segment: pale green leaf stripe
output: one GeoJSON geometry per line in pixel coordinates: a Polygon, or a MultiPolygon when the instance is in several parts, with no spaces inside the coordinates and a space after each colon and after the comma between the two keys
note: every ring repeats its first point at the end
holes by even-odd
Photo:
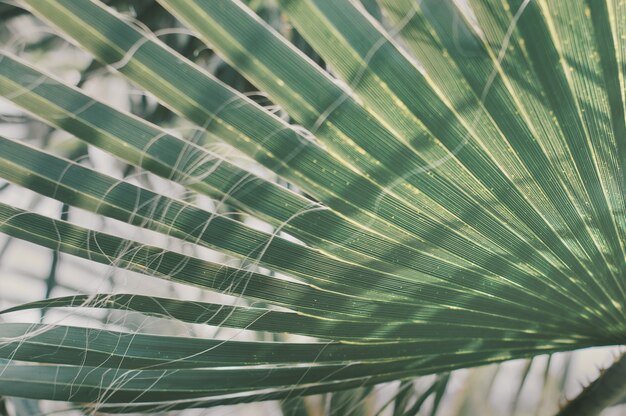
{"type": "Polygon", "coordinates": [[[564,342],[491,340],[488,345],[478,345],[472,338],[457,342],[453,340],[421,340],[414,342],[375,343],[359,344],[340,342],[296,343],[222,340],[132,333],[95,328],[18,323],[0,323],[0,358],[32,362],[69,365],[80,365],[110,369],[183,369],[271,365],[284,366],[298,364],[313,366],[333,364],[381,363],[412,359],[416,361],[433,357],[454,356],[459,358],[480,352],[486,355],[506,351],[514,356],[518,350],[525,351],[533,347],[538,352],[577,348],[591,344],[564,342]]]}
{"type": "MultiPolygon", "coordinates": [[[[554,199],[555,206],[560,209],[573,204],[577,211],[564,212],[563,217],[570,222],[570,229],[579,230],[576,237],[591,255],[592,262],[596,267],[601,266],[596,274],[608,280],[609,284],[616,283],[611,278],[614,272],[603,265],[612,258],[611,267],[615,265],[615,256],[603,257],[605,251],[602,247],[620,245],[612,228],[605,230],[606,237],[602,236],[590,222],[579,222],[587,218],[588,204],[579,177],[570,161],[571,155],[563,153],[564,145],[562,134],[545,108],[545,104],[538,102],[540,94],[531,94],[526,92],[534,79],[521,69],[527,65],[525,61],[519,60],[513,65],[507,65],[518,52],[515,48],[507,52],[504,65],[508,72],[501,72],[489,85],[489,94],[485,95],[483,91],[494,69],[494,58],[482,48],[478,39],[470,52],[460,49],[456,38],[452,36],[450,17],[445,15],[444,11],[455,8],[446,1],[437,3],[426,2],[431,16],[432,28],[412,2],[405,1],[385,2],[384,7],[398,26],[408,14],[413,17],[403,26],[401,32],[408,45],[425,68],[430,79],[460,108],[466,111],[476,111],[482,108],[479,99],[483,101],[486,109],[541,186],[546,189],[546,194],[554,199]],[[459,105],[467,102],[469,96],[476,101],[471,105],[459,105]],[[573,188],[570,197],[562,192],[569,188],[573,188]],[[590,238],[584,238],[584,233],[589,234],[590,238]],[[434,34],[436,28],[439,40],[434,34]],[[521,108],[525,105],[531,108],[521,108]]],[[[620,293],[619,286],[613,286],[609,292],[620,293]]],[[[466,116],[478,120],[479,116],[466,116]]],[[[471,33],[469,26],[465,32],[471,33]]]]}
{"type": "MultiPolygon", "coordinates": [[[[94,295],[77,295],[31,302],[0,311],[1,314],[37,308],[55,308],[62,307],[114,309],[137,312],[165,319],[174,319],[189,323],[280,333],[288,333],[337,340],[350,340],[369,341],[384,340],[388,341],[413,340],[427,341],[440,340],[452,341],[471,339],[512,341],[516,338],[503,337],[501,330],[476,326],[469,324],[448,324],[428,321],[407,323],[396,323],[370,322],[366,320],[352,320],[345,318],[322,319],[297,313],[272,310],[261,308],[236,306],[131,294],[96,294],[94,295]]],[[[555,342],[548,339],[544,343],[555,342]]],[[[533,337],[532,340],[544,339],[533,337]]]]}
{"type": "Polygon", "coordinates": [[[102,263],[174,281],[282,306],[311,315],[328,318],[364,319],[373,322],[393,323],[400,322],[454,324],[501,329],[503,336],[519,332],[521,337],[546,337],[550,339],[586,339],[591,336],[600,339],[613,337],[602,327],[581,327],[577,334],[573,326],[563,324],[559,317],[553,317],[558,322],[551,322],[546,315],[542,321],[537,319],[526,321],[526,316],[509,318],[505,315],[483,313],[459,308],[424,304],[420,305],[361,299],[334,292],[323,291],[314,287],[271,277],[206,261],[76,226],[68,223],[0,204],[0,232],[63,252],[102,263]]]}
{"type": "MultiPolygon", "coordinates": [[[[287,222],[285,228],[293,230],[292,223],[311,232],[323,233],[325,229],[333,233],[328,238],[345,241],[350,245],[358,245],[360,251],[364,253],[366,245],[372,251],[379,247],[379,257],[386,257],[386,262],[411,266],[416,270],[470,289],[492,293],[505,282],[497,276],[490,276],[487,271],[476,271],[468,264],[462,270],[404,246],[392,245],[378,240],[377,235],[366,237],[363,231],[354,229],[344,222],[344,229],[339,231],[338,227],[318,227],[317,224],[334,224],[342,220],[330,211],[307,210],[306,205],[311,203],[290,192],[255,177],[247,178],[248,173],[240,170],[225,161],[215,162],[200,148],[169,135],[156,127],[141,122],[137,119],[114,110],[67,86],[31,68],[8,55],[3,55],[0,61],[0,92],[17,103],[45,118],[50,123],[66,129],[103,149],[111,151],[136,164],[140,164],[165,177],[183,178],[182,183],[191,188],[208,193],[205,184],[212,186],[217,183],[221,191],[225,189],[235,198],[240,197],[250,206],[261,208],[287,222]],[[258,198],[268,192],[267,199],[278,199],[269,204],[264,204],[265,198],[258,198]],[[193,171],[186,169],[181,162],[187,159],[193,171]],[[489,286],[479,282],[485,279],[494,280],[489,286]],[[187,158],[175,156],[182,153],[191,155],[187,158]],[[173,155],[177,160],[168,160],[168,155],[173,155]],[[389,260],[388,252],[395,256],[389,260]],[[297,207],[295,214],[292,207],[297,207]]],[[[18,158],[55,182],[54,189],[58,187],[57,181],[65,182],[67,166],[58,169],[64,174],[58,176],[43,164],[28,162],[28,157],[12,155],[5,148],[5,157],[11,164],[18,158]]],[[[395,266],[383,266],[370,257],[359,257],[368,268],[381,269],[414,280],[419,277],[412,270],[402,270],[395,266]]],[[[132,208],[128,208],[136,222],[142,220],[132,208]]],[[[77,198],[71,202],[85,208],[83,199],[77,198]]],[[[25,186],[30,184],[13,176],[14,180],[25,186]]],[[[326,248],[334,253],[339,245],[326,248]]],[[[36,158],[52,159],[39,153],[36,158]]],[[[7,172],[14,175],[15,169],[11,166],[7,172]]],[[[249,252],[239,250],[238,253],[247,256],[249,252]]],[[[530,293],[541,293],[540,287],[530,293]]],[[[524,289],[530,289],[532,285],[525,284],[524,289]]],[[[296,236],[303,237],[302,233],[296,231],[296,236]]],[[[516,294],[508,294],[519,301],[516,294]]],[[[53,197],[61,198],[56,191],[53,197]]],[[[165,224],[168,231],[172,224],[165,224]]],[[[519,289],[511,288],[514,293],[519,289]]],[[[354,261],[354,256],[347,256],[354,261]]]]}
{"type": "MultiPolygon", "coordinates": [[[[260,85],[276,97],[280,104],[284,105],[290,113],[306,107],[305,102],[310,104],[320,100],[319,89],[323,86],[337,94],[342,94],[338,87],[326,78],[320,70],[315,70],[309,62],[290,48],[250,13],[246,13],[239,3],[227,2],[200,3],[191,1],[163,0],[164,4],[185,20],[213,45],[256,84],[260,85]],[[248,43],[262,39],[263,49],[247,47],[248,43]],[[285,96],[290,89],[296,90],[292,95],[285,96]],[[254,57],[243,59],[254,50],[254,57]],[[213,24],[204,24],[210,20],[213,24]]],[[[366,118],[357,126],[369,132],[375,132],[376,139],[371,142],[374,146],[371,151],[381,153],[380,144],[388,145],[396,139],[384,136],[384,131],[371,127],[371,118],[349,112],[359,110],[350,98],[345,96],[335,114],[346,116],[341,127],[348,128],[355,125],[352,120],[366,118]]],[[[589,299],[589,293],[578,286],[586,285],[585,279],[574,279],[570,271],[570,277],[563,280],[562,286],[577,293],[583,299],[589,299]]],[[[495,227],[492,223],[484,228],[500,239],[501,244],[511,244],[516,239],[501,229],[501,224],[495,227]]],[[[534,256],[538,248],[527,245],[517,247],[517,257],[534,256]]],[[[433,192],[441,192],[447,199],[452,193],[449,188],[440,183],[433,188],[433,192]]],[[[394,166],[410,157],[407,153],[398,151],[392,153],[404,155],[389,162],[394,166]]],[[[477,211],[467,206],[462,211],[471,212],[471,217],[477,217],[477,211]]],[[[422,186],[433,176],[426,175],[418,180],[422,186]]],[[[511,279],[515,276],[514,271],[509,270],[502,274],[511,279]]],[[[443,202],[442,206],[454,206],[459,200],[443,202]]],[[[576,264],[577,260],[568,253],[568,263],[576,264]]],[[[577,268],[578,275],[584,276],[588,273],[583,269],[577,268]]],[[[327,47],[332,51],[337,49],[337,42],[327,47]]],[[[559,272],[547,272],[543,271],[550,278],[559,272]]],[[[366,133],[362,132],[351,136],[366,137],[366,133]]],[[[309,15],[311,21],[315,20],[310,13],[303,13],[299,16],[309,15]]],[[[332,7],[340,7],[344,4],[333,3],[332,7]]],[[[591,297],[589,304],[599,303],[591,297]]],[[[330,34],[326,35],[314,39],[329,38],[330,34]]],[[[518,202],[512,201],[514,206],[520,206],[518,202]]],[[[312,27],[318,28],[320,24],[313,25],[310,21],[312,27]]],[[[558,244],[562,243],[560,238],[556,237],[558,244]]],[[[506,185],[507,193],[512,188],[506,185]]],[[[324,111],[321,107],[316,114],[324,111]]],[[[297,4],[303,7],[304,1],[297,4]]],[[[529,278],[520,278],[519,282],[529,278]]],[[[300,118],[306,120],[303,114],[300,118]]],[[[328,115],[328,121],[333,115],[328,115]]]]}
{"type": "MultiPolygon", "coordinates": [[[[540,151],[528,155],[530,147],[525,144],[514,147],[514,154],[506,137],[495,129],[488,130],[490,123],[482,117],[479,123],[469,126],[450,109],[412,62],[403,55],[388,37],[349,2],[285,1],[284,8],[298,28],[324,58],[336,64],[337,73],[351,84],[356,79],[364,100],[374,107],[381,102],[380,84],[372,82],[367,85],[366,81],[379,79],[388,89],[394,89],[390,101],[379,109],[380,114],[387,114],[393,100],[399,100],[418,116],[451,151],[456,151],[457,158],[488,188],[493,189],[498,198],[523,220],[575,272],[569,277],[573,280],[562,285],[584,287],[595,302],[608,304],[618,323],[620,314],[615,307],[617,302],[612,292],[595,285],[591,275],[611,276],[611,272],[593,242],[583,245],[584,251],[577,247],[578,238],[585,229],[583,224],[571,220],[578,218],[562,188],[557,186],[557,181],[544,177],[546,161],[538,160],[538,156],[545,156],[540,151]],[[580,262],[586,251],[595,249],[598,254],[583,267],[580,262]],[[554,230],[567,230],[568,225],[571,231],[559,236],[554,230]],[[473,136],[485,141],[475,143],[473,136]],[[522,158],[526,165],[521,165],[518,158],[522,158]],[[359,82],[362,71],[364,82],[359,82]],[[529,174],[525,169],[533,167],[529,174]],[[513,176],[519,181],[510,181],[513,176]],[[549,187],[542,191],[541,186],[549,187]]],[[[511,237],[495,231],[503,245],[510,244],[511,237]]],[[[537,248],[530,246],[515,253],[519,256],[529,250],[534,253],[537,248]]],[[[479,109],[482,107],[466,103],[460,108],[479,109]]],[[[517,127],[508,133],[519,136],[517,127]]],[[[478,119],[472,115],[468,121],[478,119]]],[[[532,263],[539,261],[533,257],[532,263]]]]}
{"type": "MultiPolygon", "coordinates": [[[[536,298],[525,300],[525,293],[519,293],[506,286],[487,287],[476,283],[474,293],[452,285],[443,286],[427,281],[408,280],[378,273],[367,268],[330,258],[306,247],[253,229],[226,217],[217,216],[190,205],[113,178],[79,165],[0,137],[0,176],[26,187],[69,204],[143,227],[152,229],[196,243],[223,250],[261,264],[292,274],[320,287],[364,298],[398,301],[402,303],[429,304],[483,310],[502,315],[513,315],[516,310],[528,318],[535,315],[538,320],[555,304],[538,302],[536,298]],[[485,288],[489,293],[502,294],[504,300],[484,294],[485,288]],[[538,303],[534,309],[526,303],[538,303]]],[[[571,323],[577,327],[579,321],[575,307],[571,315],[571,323]]],[[[562,319],[562,308],[554,308],[553,315],[562,319]]],[[[475,274],[473,279],[478,282],[482,276],[475,274]]],[[[466,273],[466,279],[472,279],[472,273],[466,273]]]]}
{"type": "MultiPolygon", "coordinates": [[[[276,156],[296,171],[307,168],[307,177],[317,177],[324,187],[333,191],[322,196],[322,200],[340,211],[348,213],[354,220],[371,225],[383,233],[401,237],[405,230],[414,232],[417,225],[415,209],[399,202],[389,194],[383,192],[369,181],[336,164],[330,156],[304,138],[298,139],[296,132],[251,104],[242,97],[227,89],[187,62],[142,35],[125,23],[109,14],[92,2],[44,2],[32,2],[34,8],[41,11],[49,19],[59,19],[58,23],[66,30],[70,31],[82,44],[108,63],[123,60],[125,64],[120,70],[198,123],[202,123],[215,115],[215,111],[219,109],[220,118],[214,118],[209,127],[213,132],[234,140],[243,149],[255,154],[260,161],[276,168],[271,159],[260,157],[268,153],[259,153],[256,145],[252,145],[245,139],[272,137],[271,141],[260,140],[267,146],[271,146],[271,156],[276,156]],[[350,185],[350,198],[337,198],[337,191],[347,192],[346,184],[350,185]],[[388,222],[383,223],[364,211],[377,213],[388,222]],[[237,102],[236,111],[223,103],[231,103],[234,98],[237,102]],[[131,50],[132,57],[127,63],[124,59],[127,50],[131,50]],[[293,152],[293,139],[299,143],[298,152],[293,152]],[[185,67],[185,77],[181,78],[177,71],[185,67]],[[241,123],[249,118],[256,121],[252,123],[241,123]],[[245,132],[248,136],[242,137],[237,132],[245,132]],[[73,12],[81,15],[79,20],[73,12]],[[390,228],[390,222],[396,224],[390,228]]],[[[495,264],[492,253],[480,252],[473,242],[460,240],[444,239],[438,242],[479,264],[491,267],[495,264]]],[[[304,178],[293,176],[296,182],[311,193],[319,197],[319,189],[314,189],[299,180],[304,178]]],[[[422,241],[409,237],[410,244],[423,245],[422,241]]],[[[431,225],[421,230],[430,236],[433,231],[431,225]]],[[[541,281],[545,280],[545,274],[535,276],[541,281]]]]}

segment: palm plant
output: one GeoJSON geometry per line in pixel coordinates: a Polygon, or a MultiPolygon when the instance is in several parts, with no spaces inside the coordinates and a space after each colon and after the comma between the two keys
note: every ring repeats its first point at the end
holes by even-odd
{"type": "MultiPolygon", "coordinates": [[[[223,215],[194,201],[158,192],[14,140],[0,138],[0,178],[71,206],[181,240],[186,247],[207,248],[226,254],[222,261],[167,249],[0,203],[0,231],[13,237],[102,264],[232,296],[236,302],[204,302],[134,293],[91,293],[41,300],[5,310],[72,308],[131,311],[175,321],[276,334],[271,342],[161,335],[54,324],[0,323],[0,357],[11,360],[0,373],[0,395],[78,402],[83,408],[105,412],[146,412],[282,399],[371,386],[380,383],[549,353],[624,343],[626,204],[624,195],[626,4],[618,0],[569,2],[564,0],[470,0],[471,11],[454,2],[401,0],[356,1],[280,0],[280,10],[317,55],[313,60],[240,1],[157,0],[189,29],[166,33],[193,33],[281,109],[275,112],[227,85],[162,41],[145,27],[96,1],[22,0],[25,5],[98,60],[149,93],[172,112],[194,124],[198,133],[189,138],[110,106],[6,51],[0,57],[0,94],[53,127],[61,129],[135,167],[178,184],[189,192],[235,208],[242,216],[223,215]],[[272,228],[254,226],[247,218],[255,218],[272,228]],[[216,139],[231,146],[215,147],[216,139]]],[[[622,362],[564,411],[594,412],[621,396],[622,362]]],[[[443,376],[432,386],[441,389],[443,376]]]]}

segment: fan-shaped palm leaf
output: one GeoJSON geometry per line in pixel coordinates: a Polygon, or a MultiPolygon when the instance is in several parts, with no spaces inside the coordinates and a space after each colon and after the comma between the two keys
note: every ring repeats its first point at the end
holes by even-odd
{"type": "Polygon", "coordinates": [[[75,207],[222,252],[249,263],[244,267],[232,267],[85,228],[0,203],[0,232],[93,261],[239,297],[256,304],[228,305],[128,294],[80,295],[25,304],[5,313],[32,308],[85,307],[133,311],[184,322],[316,337],[310,342],[251,342],[137,334],[55,325],[0,323],[0,357],[14,360],[0,372],[0,394],[79,402],[111,413],[210,406],[334,391],[545,353],[621,343],[625,340],[624,303],[626,299],[625,106],[626,5],[621,1],[510,0],[470,1],[475,23],[451,1],[382,0],[378,17],[373,17],[359,1],[283,0],[279,7],[330,69],[324,70],[239,1],[158,0],[168,10],[291,117],[287,120],[265,109],[98,1],[24,0],[29,7],[86,50],[202,130],[203,136],[225,141],[304,193],[281,186],[204,147],[130,114],[118,111],[6,51],[0,57],[0,94],[52,126],[64,130],[122,160],[196,192],[224,202],[275,227],[271,233],[12,140],[0,138],[0,177],[75,207]]]}

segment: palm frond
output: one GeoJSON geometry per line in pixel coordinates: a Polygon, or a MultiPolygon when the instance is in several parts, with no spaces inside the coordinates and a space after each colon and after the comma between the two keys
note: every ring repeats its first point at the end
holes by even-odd
{"type": "MultiPolygon", "coordinates": [[[[146,112],[143,118],[113,107],[9,51],[0,52],[0,94],[54,129],[60,129],[134,167],[178,186],[184,194],[166,195],[128,178],[117,178],[45,150],[0,136],[0,177],[60,203],[163,236],[184,249],[166,248],[0,202],[0,232],[79,258],[171,282],[230,297],[233,303],[130,293],[75,294],[22,304],[2,311],[4,317],[34,309],[131,311],[169,322],[274,334],[273,341],[193,337],[43,323],[0,323],[0,358],[11,360],[0,373],[0,395],[75,402],[88,411],[118,412],[171,410],[284,399],[284,408],[299,414],[307,409],[295,396],[334,392],[328,408],[338,414],[365,412],[364,397],[374,384],[438,373],[439,377],[418,396],[405,381],[393,402],[394,414],[416,414],[430,396],[438,407],[452,370],[574,349],[623,343],[626,336],[626,199],[625,195],[626,125],[624,70],[626,6],[620,1],[510,0],[471,1],[471,16],[453,1],[367,1],[281,0],[267,21],[241,1],[158,0],[156,20],[179,21],[191,30],[168,31],[187,35],[184,50],[98,0],[24,0],[33,13],[57,27],[70,41],[156,99],[172,120],[194,125],[182,136],[146,112]],[[202,41],[276,107],[269,110],[189,59],[202,41]],[[185,248],[211,250],[224,256],[210,259],[185,248]],[[274,22],[286,17],[295,29],[282,31],[274,22]],[[212,209],[193,202],[198,195],[214,202],[212,209]],[[245,219],[220,213],[228,205],[245,219]],[[262,228],[244,219],[262,220],[262,228]],[[313,48],[312,59],[300,49],[313,48]]],[[[530,360],[519,384],[520,392],[530,368],[530,360]]]]}

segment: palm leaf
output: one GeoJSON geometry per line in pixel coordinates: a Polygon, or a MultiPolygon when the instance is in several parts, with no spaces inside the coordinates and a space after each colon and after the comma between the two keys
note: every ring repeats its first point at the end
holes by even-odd
{"type": "MultiPolygon", "coordinates": [[[[161,234],[185,247],[208,248],[228,256],[214,261],[52,218],[0,201],[0,230],[7,235],[91,261],[211,292],[235,296],[236,304],[127,293],[78,294],[19,305],[2,312],[14,314],[30,309],[87,308],[126,311],[181,323],[313,337],[306,341],[268,341],[172,336],[54,324],[0,323],[0,357],[12,360],[0,373],[0,395],[76,402],[91,410],[119,412],[193,408],[279,399],[358,388],[356,392],[334,395],[330,408],[358,411],[363,394],[374,384],[546,353],[622,343],[626,335],[624,320],[626,248],[624,49],[625,6],[619,1],[510,0],[470,1],[476,24],[451,1],[279,1],[280,10],[320,59],[313,60],[240,1],[158,0],[162,5],[289,116],[279,117],[99,1],[24,0],[32,10],[97,59],[155,97],[164,106],[195,125],[189,138],[110,106],[7,51],[0,54],[0,94],[44,122],[193,194],[212,198],[218,207],[228,204],[273,228],[269,232],[173,195],[166,195],[14,140],[0,138],[0,178],[76,208],[161,234]],[[227,151],[209,145],[214,139],[228,143],[227,151]]],[[[449,376],[442,376],[412,406],[402,397],[395,412],[415,413],[432,393],[439,404],[449,376]]]]}

